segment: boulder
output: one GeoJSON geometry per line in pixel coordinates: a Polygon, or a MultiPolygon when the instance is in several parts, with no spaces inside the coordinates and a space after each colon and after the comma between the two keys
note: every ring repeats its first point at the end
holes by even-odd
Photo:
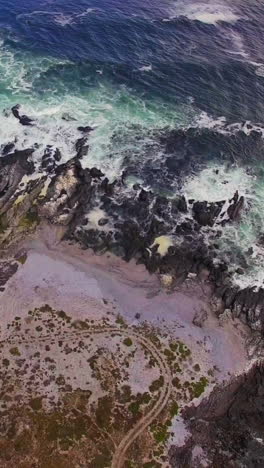
{"type": "MultiPolygon", "coordinates": [[[[91,194],[91,178],[88,170],[82,168],[78,160],[74,158],[66,163],[57,167],[55,171],[56,175],[50,184],[45,198],[40,204],[39,211],[42,216],[48,219],[53,223],[68,226],[76,219],[76,222],[79,222],[84,211],[88,204],[91,194]]],[[[76,225],[70,226],[73,230],[76,225]]],[[[70,228],[69,235],[71,230],[70,228]]]]}
{"type": "Polygon", "coordinates": [[[93,131],[94,129],[92,127],[88,126],[80,126],[76,129],[82,133],[89,133],[93,131]]]}
{"type": "Polygon", "coordinates": [[[104,175],[101,170],[96,168],[97,167],[92,167],[94,168],[90,169],[90,173],[91,177],[96,179],[98,179],[96,178],[101,179],[104,175]]]}
{"type": "Polygon", "coordinates": [[[203,466],[205,461],[207,466],[214,467],[247,467],[252,468],[264,466],[264,448],[263,444],[264,432],[264,408],[263,404],[264,390],[264,370],[263,363],[258,362],[243,374],[224,384],[216,386],[208,397],[203,399],[200,404],[187,407],[182,413],[188,436],[180,447],[171,447],[170,452],[170,466],[177,468],[181,466],[188,468],[195,466],[203,466]],[[202,447],[202,458],[194,465],[194,456],[197,447],[202,447]]]}
{"type": "Polygon", "coordinates": [[[42,169],[49,173],[53,173],[58,164],[57,163],[61,160],[62,156],[60,150],[57,148],[53,148],[52,146],[48,145],[45,150],[42,158],[41,165],[42,169]]]}
{"type": "Polygon", "coordinates": [[[196,201],[198,202],[194,202],[192,207],[193,215],[194,219],[202,226],[214,226],[215,222],[217,218],[221,212],[224,202],[213,203],[209,203],[206,201],[202,201],[204,202],[196,201]]]}
{"type": "Polygon", "coordinates": [[[17,105],[13,106],[11,110],[15,118],[17,118],[22,125],[27,126],[33,125],[34,120],[28,117],[29,116],[23,115],[21,116],[19,111],[20,107],[20,106],[18,103],[17,105]]]}
{"type": "Polygon", "coordinates": [[[88,144],[87,146],[88,138],[86,137],[81,137],[83,138],[79,138],[76,143],[75,146],[77,153],[76,157],[79,159],[81,159],[85,156],[87,155],[89,148],[88,144]]]}
{"type": "Polygon", "coordinates": [[[236,191],[233,198],[230,202],[231,203],[227,211],[229,218],[233,221],[237,221],[244,206],[244,201],[245,203],[244,197],[242,196],[239,197],[238,191],[236,191]]]}

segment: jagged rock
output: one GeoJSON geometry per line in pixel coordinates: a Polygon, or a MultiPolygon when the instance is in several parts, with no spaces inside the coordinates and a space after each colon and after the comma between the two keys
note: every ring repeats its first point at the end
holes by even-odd
{"type": "Polygon", "coordinates": [[[54,157],[55,161],[59,162],[61,160],[62,156],[60,150],[57,148],[56,148],[54,153],[54,157]]]}
{"type": "Polygon", "coordinates": [[[194,219],[202,226],[213,226],[217,218],[221,212],[224,202],[210,203],[209,203],[205,201],[203,202],[195,202],[192,207],[194,219]]]}
{"type": "Polygon", "coordinates": [[[138,199],[139,201],[144,203],[148,202],[149,198],[149,192],[145,190],[142,188],[139,194],[138,199]]]}
{"type": "Polygon", "coordinates": [[[46,172],[50,173],[54,172],[58,162],[60,161],[62,156],[61,155],[60,151],[58,148],[54,149],[54,148],[48,145],[45,150],[44,154],[42,158],[41,166],[46,172]]]}
{"type": "Polygon", "coordinates": [[[250,336],[247,340],[246,345],[247,354],[249,359],[263,358],[264,356],[264,345],[263,338],[261,334],[257,332],[252,332],[250,336]]]}
{"type": "Polygon", "coordinates": [[[231,199],[231,204],[228,208],[227,212],[231,220],[236,220],[239,218],[242,208],[243,210],[244,204],[244,198],[243,196],[239,197],[238,191],[236,191],[232,200],[231,199]]]}
{"type": "Polygon", "coordinates": [[[18,268],[18,264],[16,262],[10,261],[1,261],[0,264],[0,287],[2,288],[7,282],[16,272],[18,268]]]}
{"type": "Polygon", "coordinates": [[[5,156],[9,154],[14,148],[15,147],[15,143],[13,142],[11,142],[7,144],[3,147],[2,152],[3,156],[5,156]]]}
{"type": "Polygon", "coordinates": [[[20,105],[18,104],[11,108],[13,114],[15,118],[20,119],[20,116],[19,111],[20,105]]]}
{"type": "Polygon", "coordinates": [[[226,385],[217,386],[207,398],[203,400],[198,407],[193,406],[185,409],[182,414],[188,431],[190,435],[181,447],[171,447],[170,452],[170,458],[171,466],[177,468],[183,466],[187,468],[193,468],[193,466],[203,466],[203,462],[207,460],[207,466],[214,467],[245,467],[253,468],[264,466],[264,448],[263,444],[264,432],[264,408],[263,404],[264,388],[264,369],[262,363],[256,363],[248,372],[235,378],[226,385]],[[200,464],[194,465],[193,456],[197,446],[203,448],[200,464]]]}
{"type": "Polygon", "coordinates": [[[97,167],[92,167],[94,168],[90,169],[90,174],[92,178],[97,178],[101,179],[104,175],[101,170],[96,168],[97,167]]]}
{"type": "Polygon", "coordinates": [[[67,163],[60,166],[56,169],[57,173],[55,178],[52,181],[48,189],[47,195],[39,209],[40,214],[55,224],[68,225],[72,221],[74,217],[81,213],[82,213],[83,208],[79,206],[85,197],[86,207],[89,201],[91,186],[91,178],[88,170],[84,170],[75,158],[67,163]]]}
{"type": "Polygon", "coordinates": [[[244,275],[245,274],[245,270],[244,272],[243,268],[240,268],[240,267],[236,269],[236,273],[240,275],[244,275]]]}
{"type": "Polygon", "coordinates": [[[101,184],[101,190],[109,197],[110,197],[114,194],[114,190],[116,183],[116,181],[112,182],[114,183],[109,183],[109,179],[106,177],[105,177],[101,184]]]}
{"type": "Polygon", "coordinates": [[[84,155],[85,156],[87,155],[89,148],[88,144],[87,146],[88,139],[87,137],[83,137],[79,139],[78,139],[75,145],[75,146],[77,153],[76,157],[79,159],[82,159],[84,155]]]}
{"type": "Polygon", "coordinates": [[[11,108],[14,117],[18,119],[21,124],[25,126],[29,126],[33,124],[34,120],[28,117],[29,116],[23,115],[21,116],[19,112],[20,106],[19,104],[18,104],[11,108]]]}
{"type": "Polygon", "coordinates": [[[218,316],[223,313],[225,309],[225,305],[222,299],[221,298],[213,297],[213,299],[211,301],[211,306],[215,314],[218,316]]]}
{"type": "Polygon", "coordinates": [[[101,218],[100,220],[99,218],[98,225],[101,226],[106,226],[104,225],[108,224],[109,220],[106,218],[101,218]]]}
{"type": "Polygon", "coordinates": [[[175,200],[173,201],[176,205],[179,211],[183,213],[186,213],[187,211],[187,204],[186,200],[184,196],[180,196],[175,200]]]}
{"type": "Polygon", "coordinates": [[[93,131],[94,129],[92,127],[88,126],[80,126],[76,129],[79,129],[77,130],[83,133],[89,133],[93,131]]]}
{"type": "Polygon", "coordinates": [[[0,214],[7,211],[8,207],[12,204],[11,200],[19,185],[24,175],[33,173],[34,168],[34,164],[30,161],[30,157],[34,151],[31,149],[20,151],[16,151],[16,152],[1,158],[0,159],[0,214]]]}

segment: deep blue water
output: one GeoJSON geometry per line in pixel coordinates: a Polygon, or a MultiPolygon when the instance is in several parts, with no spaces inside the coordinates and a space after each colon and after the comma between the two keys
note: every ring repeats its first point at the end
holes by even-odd
{"type": "Polygon", "coordinates": [[[82,0],[78,1],[58,0],[49,1],[21,0],[6,1],[0,0],[0,30],[6,46],[17,53],[26,51],[38,56],[46,56],[72,61],[69,65],[54,67],[40,76],[34,87],[44,90],[48,81],[50,87],[60,89],[58,81],[67,82],[67,91],[84,92],[87,86],[96,86],[103,79],[107,79],[117,86],[124,85],[130,87],[137,93],[151,99],[156,96],[167,102],[183,103],[192,98],[196,107],[215,116],[225,115],[231,120],[261,120],[263,113],[264,79],[256,74],[257,66],[252,63],[264,63],[263,51],[264,25],[264,4],[259,1],[243,2],[203,1],[151,0],[143,2],[139,0],[82,0]],[[205,11],[220,13],[221,22],[210,24],[190,18],[199,16],[205,11]],[[138,68],[152,64],[152,72],[138,73],[138,68]],[[104,76],[96,74],[98,66],[102,67],[104,76]],[[237,20],[229,19],[233,13],[237,20]]]}

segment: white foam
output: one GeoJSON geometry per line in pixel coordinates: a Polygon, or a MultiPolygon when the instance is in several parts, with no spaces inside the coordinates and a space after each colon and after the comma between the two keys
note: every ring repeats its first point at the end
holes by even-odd
{"type": "Polygon", "coordinates": [[[152,71],[152,65],[150,64],[148,65],[146,65],[139,68],[139,71],[142,71],[147,72],[152,71]]]}
{"type": "Polygon", "coordinates": [[[234,273],[232,277],[233,283],[237,285],[240,289],[251,288],[255,288],[255,290],[259,290],[260,288],[264,288],[264,275],[263,266],[264,256],[262,251],[261,260],[261,264],[257,264],[253,266],[245,271],[245,274],[241,275],[236,273],[234,273]]]}
{"type": "Polygon", "coordinates": [[[250,58],[249,54],[245,49],[245,45],[243,39],[241,35],[233,31],[230,33],[230,37],[232,44],[233,48],[230,50],[228,50],[228,53],[239,56],[246,60],[247,61],[251,61],[249,60],[250,58]]]}
{"type": "Polygon", "coordinates": [[[110,224],[108,223],[102,226],[99,225],[99,221],[103,218],[108,219],[108,221],[110,221],[106,212],[100,208],[96,207],[90,211],[86,216],[87,221],[88,219],[88,224],[82,228],[86,229],[84,230],[92,229],[104,231],[108,231],[112,228],[110,228],[110,224]]]}
{"type": "Polygon", "coordinates": [[[37,16],[49,16],[53,17],[54,22],[58,24],[63,27],[70,25],[75,24],[79,18],[83,18],[95,11],[98,11],[98,8],[88,8],[86,9],[80,13],[69,15],[59,11],[54,11],[36,10],[30,13],[25,13],[17,15],[16,19],[19,20],[27,20],[32,17],[37,16]]]}
{"type": "MultiPolygon", "coordinates": [[[[39,163],[47,145],[53,146],[61,151],[62,157],[61,163],[65,162],[72,157],[73,157],[76,152],[75,147],[76,140],[80,138],[80,134],[73,123],[59,120],[57,115],[52,117],[50,114],[47,118],[45,114],[45,108],[41,111],[29,106],[23,106],[21,111],[33,118],[36,118],[34,125],[28,127],[24,127],[11,114],[7,117],[0,114],[0,142],[4,145],[14,141],[16,150],[22,150],[27,148],[31,148],[38,143],[38,147],[35,151],[33,156],[35,163],[39,163]]],[[[50,113],[50,108],[47,109],[50,113]]]]}
{"type": "Polygon", "coordinates": [[[76,24],[76,23],[79,18],[83,18],[94,12],[98,10],[97,8],[87,8],[86,10],[78,14],[68,15],[63,14],[65,13],[59,13],[54,15],[54,19],[56,23],[63,27],[74,24],[76,24]]]}
{"type": "Polygon", "coordinates": [[[176,6],[175,11],[172,17],[177,17],[184,16],[191,20],[196,20],[208,24],[216,25],[218,22],[235,23],[240,17],[232,10],[230,6],[222,2],[216,1],[202,2],[184,1],[180,1],[176,6]]]}
{"type": "Polygon", "coordinates": [[[204,169],[196,175],[187,177],[183,190],[188,200],[189,199],[194,199],[197,201],[203,201],[214,202],[231,199],[236,191],[238,189],[239,194],[246,197],[250,195],[254,178],[246,172],[244,168],[237,167],[235,166],[228,169],[224,166],[214,164],[204,169]]]}
{"type": "Polygon", "coordinates": [[[197,118],[195,120],[195,125],[199,128],[206,128],[211,129],[222,130],[225,126],[226,128],[226,118],[222,116],[221,116],[217,118],[213,118],[205,112],[201,112],[197,118]]]}
{"type": "Polygon", "coordinates": [[[194,121],[191,125],[191,127],[205,128],[214,130],[221,134],[230,135],[234,134],[239,131],[241,131],[248,135],[253,131],[256,131],[262,134],[262,137],[264,137],[264,126],[260,124],[255,124],[250,121],[238,122],[231,124],[227,124],[225,117],[221,117],[215,118],[209,115],[205,112],[201,112],[194,120],[194,121]]]}
{"type": "Polygon", "coordinates": [[[74,20],[74,17],[70,15],[66,15],[63,13],[59,13],[54,15],[54,22],[63,27],[73,24],[74,20]]]}
{"type": "Polygon", "coordinates": [[[257,76],[264,77],[264,64],[257,64],[258,66],[256,68],[255,73],[257,76]]]}
{"type": "Polygon", "coordinates": [[[17,15],[16,18],[17,20],[26,19],[34,16],[43,15],[48,15],[53,16],[57,14],[60,14],[60,12],[51,12],[43,10],[34,10],[33,12],[27,13],[22,13],[17,15]]]}

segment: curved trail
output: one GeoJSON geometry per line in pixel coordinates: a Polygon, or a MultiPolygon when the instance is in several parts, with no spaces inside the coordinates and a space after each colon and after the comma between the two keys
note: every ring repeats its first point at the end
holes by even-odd
{"type": "Polygon", "coordinates": [[[158,416],[167,404],[171,393],[172,384],[171,383],[171,374],[170,369],[164,357],[159,350],[150,340],[131,330],[116,328],[118,327],[104,327],[102,328],[95,328],[88,330],[80,330],[73,332],[65,332],[61,335],[52,336],[48,335],[32,337],[28,339],[17,339],[3,340],[2,343],[4,342],[8,344],[31,344],[35,342],[39,343],[48,341],[50,342],[59,339],[63,339],[64,341],[71,340],[74,338],[100,334],[104,334],[106,335],[113,334],[129,337],[149,351],[149,352],[159,365],[160,373],[164,380],[164,382],[157,400],[151,410],[139,420],[137,424],[128,432],[117,447],[112,460],[111,468],[122,468],[126,458],[126,454],[132,444],[139,436],[158,416]]]}
{"type": "Polygon", "coordinates": [[[157,417],[165,407],[169,399],[171,391],[171,373],[168,365],[159,351],[150,341],[140,337],[140,342],[152,355],[158,363],[160,367],[160,372],[164,379],[164,383],[158,399],[152,409],[130,430],[122,440],[115,452],[113,458],[111,468],[122,468],[124,464],[126,452],[138,437],[157,417]]]}

